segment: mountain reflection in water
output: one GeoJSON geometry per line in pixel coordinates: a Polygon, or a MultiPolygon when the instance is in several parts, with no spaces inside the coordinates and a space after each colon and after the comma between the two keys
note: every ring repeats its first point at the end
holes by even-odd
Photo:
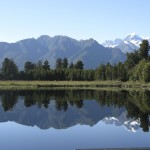
{"type": "Polygon", "coordinates": [[[149,132],[150,122],[149,116],[150,114],[150,91],[118,91],[84,90],[15,90],[0,90],[0,122],[12,121],[21,124],[29,126],[37,126],[41,129],[47,129],[52,127],[56,129],[63,129],[71,127],[77,125],[77,124],[93,126],[94,125],[101,121],[105,122],[107,124],[114,124],[118,126],[124,125],[126,129],[134,132],[140,128],[142,128],[144,132],[149,132]]]}

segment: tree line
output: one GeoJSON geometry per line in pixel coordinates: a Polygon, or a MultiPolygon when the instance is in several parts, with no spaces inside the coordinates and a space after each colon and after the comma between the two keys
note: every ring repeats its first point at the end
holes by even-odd
{"type": "Polygon", "coordinates": [[[68,80],[66,81],[72,80],[84,81],[105,80],[115,80],[126,81],[130,80],[135,81],[140,81],[149,82],[150,80],[150,64],[149,47],[150,49],[149,43],[147,40],[143,40],[138,50],[130,53],[127,53],[127,58],[125,62],[124,63],[120,62],[117,64],[113,64],[113,65],[109,63],[105,64],[101,64],[98,68],[94,69],[84,69],[84,65],[82,61],[80,60],[79,60],[75,63],[68,63],[68,59],[66,58],[63,59],[59,58],[56,60],[56,64],[55,69],[51,69],[49,62],[47,60],[43,61],[45,62],[39,61],[35,63],[29,61],[25,62],[24,67],[24,69],[20,71],[15,63],[13,59],[5,58],[2,64],[2,67],[0,73],[0,79],[3,80],[57,80],[68,80]]]}

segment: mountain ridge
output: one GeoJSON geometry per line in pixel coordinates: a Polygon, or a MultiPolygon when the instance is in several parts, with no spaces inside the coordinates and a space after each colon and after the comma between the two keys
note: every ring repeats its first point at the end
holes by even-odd
{"type": "Polygon", "coordinates": [[[1,65],[5,57],[10,58],[11,58],[15,61],[19,68],[23,69],[24,64],[26,61],[37,62],[38,60],[42,60],[43,61],[47,59],[49,62],[51,66],[51,68],[55,68],[55,63],[57,59],[58,58],[62,58],[66,57],[71,64],[71,62],[75,63],[79,60],[82,60],[86,69],[90,69],[97,68],[101,63],[105,64],[108,62],[112,63],[110,64],[117,63],[120,61],[125,61],[126,57],[126,55],[121,52],[118,48],[106,48],[98,43],[97,41],[91,38],[87,40],[78,40],[65,36],[57,36],[51,37],[47,35],[43,35],[39,37],[35,39],[36,38],[30,38],[21,40],[14,43],[0,42],[0,53],[1,51],[0,59],[0,63],[1,65]]]}
{"type": "Polygon", "coordinates": [[[149,41],[150,43],[150,38],[146,37],[140,36],[139,35],[135,33],[130,33],[132,34],[129,34],[123,39],[118,38],[114,40],[107,40],[103,43],[101,44],[105,47],[119,48],[122,52],[126,54],[127,53],[133,52],[134,51],[138,49],[139,48],[142,41],[143,40],[145,39],[149,41]]]}

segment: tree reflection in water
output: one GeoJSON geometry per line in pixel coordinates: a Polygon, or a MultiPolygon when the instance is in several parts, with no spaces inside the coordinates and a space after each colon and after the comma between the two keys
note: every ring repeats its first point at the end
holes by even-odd
{"type": "Polygon", "coordinates": [[[62,111],[66,112],[68,108],[69,105],[72,106],[76,107],[78,109],[82,109],[86,100],[96,100],[98,104],[102,107],[107,106],[107,107],[124,108],[126,109],[128,113],[127,117],[129,117],[133,119],[139,119],[140,121],[140,126],[143,130],[143,131],[147,132],[149,131],[150,123],[149,117],[150,113],[150,91],[124,91],[126,90],[118,91],[94,90],[15,90],[1,90],[0,93],[0,98],[2,107],[4,111],[13,111],[13,107],[18,103],[20,97],[22,97],[24,101],[24,105],[27,107],[32,107],[30,106],[37,105],[40,109],[41,107],[47,109],[52,100],[55,100],[55,106],[57,110],[58,111],[62,111]]]}

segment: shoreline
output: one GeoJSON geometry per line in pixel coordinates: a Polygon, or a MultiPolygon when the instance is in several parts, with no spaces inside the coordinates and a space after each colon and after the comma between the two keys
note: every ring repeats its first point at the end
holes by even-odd
{"type": "Polygon", "coordinates": [[[19,89],[29,89],[46,88],[77,88],[86,89],[110,88],[127,89],[138,88],[142,89],[140,88],[150,89],[150,83],[134,82],[129,82],[131,81],[126,82],[118,81],[0,81],[0,89],[14,89],[12,88],[19,89]]]}

